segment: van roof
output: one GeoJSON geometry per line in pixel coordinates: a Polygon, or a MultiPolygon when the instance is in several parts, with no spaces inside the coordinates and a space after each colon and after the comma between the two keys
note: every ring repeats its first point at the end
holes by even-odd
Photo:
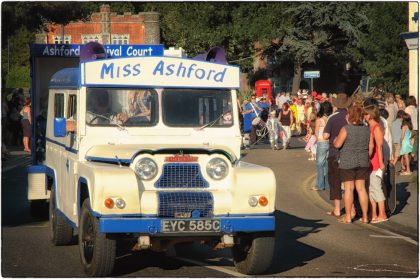
{"type": "Polygon", "coordinates": [[[80,85],[80,72],[79,68],[66,68],[60,70],[53,75],[50,81],[49,88],[78,88],[80,85]]]}

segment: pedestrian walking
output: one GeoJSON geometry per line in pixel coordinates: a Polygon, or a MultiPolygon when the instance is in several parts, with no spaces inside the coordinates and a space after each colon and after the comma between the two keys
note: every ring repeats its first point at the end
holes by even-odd
{"type": "Polygon", "coordinates": [[[352,104],[352,99],[348,97],[345,93],[340,93],[336,95],[333,95],[332,102],[333,106],[337,108],[335,112],[329,117],[325,127],[323,136],[325,140],[329,140],[328,170],[328,180],[330,187],[330,200],[332,200],[334,204],[333,209],[326,214],[332,215],[338,217],[340,216],[342,195],[341,191],[341,182],[339,168],[339,150],[335,148],[333,143],[335,139],[338,135],[342,127],[348,124],[346,119],[347,113],[347,108],[352,104]]]}
{"type": "Polygon", "coordinates": [[[349,108],[348,115],[348,124],[341,129],[339,134],[334,141],[334,147],[340,149],[340,159],[339,164],[340,178],[344,185],[344,199],[345,215],[339,219],[339,223],[352,224],[353,213],[352,211],[354,199],[354,189],[356,189],[362,213],[362,223],[368,223],[368,196],[366,191],[365,182],[369,176],[369,166],[370,162],[369,157],[373,149],[373,140],[368,127],[364,125],[363,121],[364,115],[363,107],[358,103],[349,108]]]}
{"type": "Polygon", "coordinates": [[[283,147],[284,151],[289,145],[291,137],[291,128],[294,122],[293,112],[290,109],[289,103],[285,102],[282,107],[282,109],[278,117],[281,124],[281,135],[283,147]]]}
{"type": "Polygon", "coordinates": [[[316,162],[317,175],[317,179],[316,186],[311,189],[314,190],[325,190],[330,188],[328,181],[328,164],[327,162],[329,146],[329,141],[323,138],[324,129],[327,121],[332,112],[332,106],[330,102],[325,102],[320,104],[320,107],[315,124],[315,134],[317,137],[316,162]]]}
{"type": "Polygon", "coordinates": [[[411,175],[410,162],[410,155],[413,151],[413,147],[414,139],[412,138],[412,134],[413,126],[411,120],[411,118],[409,114],[405,113],[402,118],[402,128],[400,140],[401,144],[401,149],[400,154],[403,158],[404,165],[405,169],[405,171],[400,173],[400,175],[411,175]]]}
{"type": "Polygon", "coordinates": [[[417,104],[415,96],[408,96],[406,101],[406,105],[405,112],[409,114],[411,118],[412,127],[412,138],[414,143],[413,146],[412,158],[418,151],[418,113],[417,104]]]}
{"type": "MultiPolygon", "coordinates": [[[[401,156],[400,157],[401,145],[402,124],[402,119],[405,113],[402,109],[397,112],[397,116],[396,118],[393,122],[391,128],[392,133],[393,153],[393,158],[391,162],[391,164],[395,166],[401,156]]],[[[405,172],[405,168],[403,168],[403,162],[401,158],[401,171],[399,172],[405,172]]]]}
{"type": "Polygon", "coordinates": [[[395,99],[397,104],[398,110],[405,110],[406,107],[404,101],[402,99],[401,95],[397,94],[396,96],[395,94],[395,99]]]}
{"type": "Polygon", "coordinates": [[[301,99],[297,99],[295,104],[296,106],[297,117],[296,120],[296,128],[299,136],[302,135],[302,127],[305,126],[305,107],[303,104],[301,99]]]}
{"type": "Polygon", "coordinates": [[[269,139],[271,147],[274,151],[279,149],[278,144],[279,133],[281,130],[281,124],[277,118],[276,117],[276,111],[274,110],[269,113],[269,117],[267,121],[266,126],[268,130],[269,135],[269,139]]]}
{"type": "Polygon", "coordinates": [[[307,134],[305,137],[305,139],[307,143],[305,147],[305,151],[309,153],[310,155],[311,156],[307,159],[313,162],[316,158],[316,139],[314,125],[310,125],[307,130],[307,134]]]}
{"type": "Polygon", "coordinates": [[[383,175],[385,168],[383,157],[384,130],[380,124],[379,107],[375,105],[364,106],[365,114],[365,119],[369,126],[373,138],[374,146],[370,161],[370,167],[371,171],[369,179],[369,195],[371,207],[371,222],[376,223],[383,222],[388,220],[385,209],[385,196],[382,187],[383,175]]]}
{"type": "Polygon", "coordinates": [[[21,123],[22,125],[23,137],[23,141],[24,151],[27,152],[31,152],[30,144],[31,132],[31,126],[32,122],[31,115],[31,103],[30,98],[26,98],[24,104],[24,105],[20,113],[22,117],[21,123]]]}
{"type": "Polygon", "coordinates": [[[391,126],[393,122],[396,118],[398,110],[398,107],[395,101],[394,97],[392,93],[387,93],[385,97],[386,105],[385,109],[387,110],[388,114],[387,123],[388,121],[388,127],[392,127],[391,126]]]}

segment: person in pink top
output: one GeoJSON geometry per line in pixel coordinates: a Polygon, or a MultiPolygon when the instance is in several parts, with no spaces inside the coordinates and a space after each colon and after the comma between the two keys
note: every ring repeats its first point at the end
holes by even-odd
{"type": "Polygon", "coordinates": [[[371,215],[372,213],[371,223],[376,223],[383,222],[388,220],[385,210],[385,196],[382,189],[383,172],[385,168],[383,156],[384,131],[380,124],[379,108],[375,105],[369,105],[364,107],[365,115],[365,119],[369,126],[373,138],[374,146],[372,154],[370,157],[370,167],[371,171],[369,189],[369,195],[371,206],[371,215]],[[377,206],[378,208],[378,214],[377,211],[377,206]]]}

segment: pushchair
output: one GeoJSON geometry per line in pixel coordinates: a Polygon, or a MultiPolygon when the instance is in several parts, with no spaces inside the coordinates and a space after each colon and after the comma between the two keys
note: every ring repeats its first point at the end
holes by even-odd
{"type": "Polygon", "coordinates": [[[260,117],[256,117],[252,122],[252,124],[255,128],[256,126],[256,132],[257,140],[252,144],[254,145],[261,141],[261,140],[266,138],[268,134],[268,129],[265,122],[260,117]]]}

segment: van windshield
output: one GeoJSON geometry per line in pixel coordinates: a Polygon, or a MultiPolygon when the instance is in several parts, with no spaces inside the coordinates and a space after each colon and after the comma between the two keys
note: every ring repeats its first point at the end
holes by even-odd
{"type": "Polygon", "coordinates": [[[162,99],[163,107],[163,121],[167,126],[178,127],[204,127],[229,127],[233,125],[232,108],[232,100],[230,90],[189,89],[164,89],[162,99]]]}
{"type": "Polygon", "coordinates": [[[151,89],[98,88],[87,88],[86,107],[87,107],[86,116],[86,123],[91,126],[111,126],[115,125],[132,126],[152,126],[156,124],[158,120],[158,99],[156,91],[151,89]]]}

